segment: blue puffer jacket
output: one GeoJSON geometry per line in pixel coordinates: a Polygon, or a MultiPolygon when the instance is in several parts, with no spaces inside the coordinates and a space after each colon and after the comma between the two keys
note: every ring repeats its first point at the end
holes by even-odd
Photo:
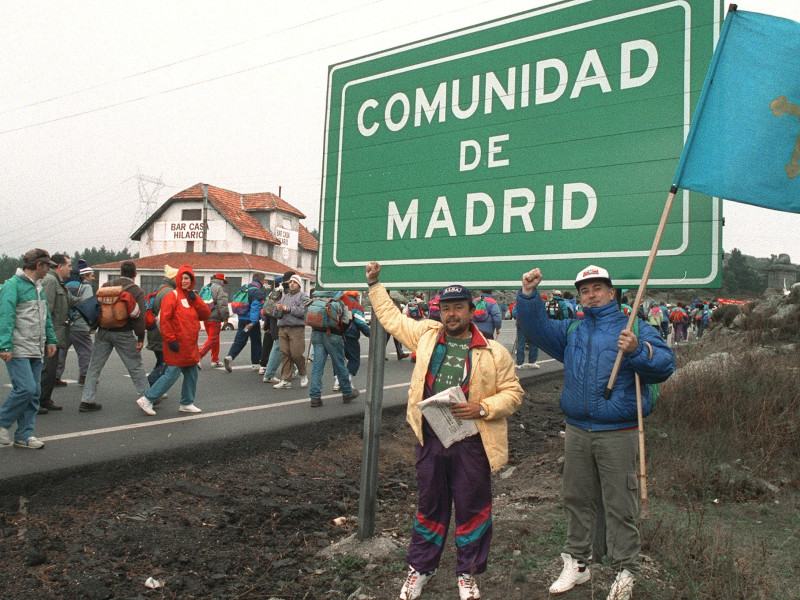
{"type": "Polygon", "coordinates": [[[642,404],[644,417],[650,413],[652,402],[647,384],[665,381],[674,372],[674,354],[653,327],[639,320],[639,346],[633,353],[624,355],[611,396],[607,401],[603,396],[617,355],[619,335],[628,322],[615,301],[599,307],[584,308],[584,320],[567,336],[568,329],[574,319],[558,321],[547,318],[545,304],[535,290],[532,297],[519,292],[517,299],[516,312],[519,323],[527,337],[548,354],[564,364],[564,385],[560,400],[560,406],[569,424],[588,431],[618,430],[637,426],[636,397],[634,371],[640,375],[642,386],[642,404]]]}

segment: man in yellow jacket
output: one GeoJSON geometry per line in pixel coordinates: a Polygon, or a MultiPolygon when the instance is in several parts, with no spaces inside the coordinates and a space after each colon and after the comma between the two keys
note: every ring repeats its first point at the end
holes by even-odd
{"type": "Polygon", "coordinates": [[[458,284],[442,289],[440,300],[441,322],[426,319],[416,320],[403,316],[378,280],[381,266],[373,261],[365,268],[373,312],[387,331],[416,353],[417,359],[410,384],[407,419],[418,439],[416,454],[419,500],[412,537],[406,557],[409,572],[400,593],[400,600],[415,600],[420,597],[424,586],[437,569],[451,516],[451,506],[455,506],[458,586],[461,600],[479,599],[480,595],[475,576],[486,570],[492,533],[491,504],[491,473],[508,461],[507,418],[521,405],[523,390],[514,371],[514,362],[507,350],[495,341],[486,339],[471,322],[474,309],[471,292],[458,284]],[[454,405],[450,409],[456,419],[473,419],[479,432],[445,448],[423,416],[417,404],[422,400],[456,385],[461,387],[468,402],[454,405]]]}

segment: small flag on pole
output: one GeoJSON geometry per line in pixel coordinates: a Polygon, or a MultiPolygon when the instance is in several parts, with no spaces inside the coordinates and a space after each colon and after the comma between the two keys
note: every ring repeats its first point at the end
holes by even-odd
{"type": "Polygon", "coordinates": [[[744,11],[732,10],[725,19],[676,173],[675,187],[776,210],[800,213],[800,23],[782,18],[744,11]]]}

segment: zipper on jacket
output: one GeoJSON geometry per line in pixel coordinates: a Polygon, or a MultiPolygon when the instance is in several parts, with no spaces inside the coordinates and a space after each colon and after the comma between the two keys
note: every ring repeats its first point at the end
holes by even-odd
{"type": "Polygon", "coordinates": [[[584,407],[588,425],[588,431],[592,431],[593,422],[589,412],[588,393],[588,383],[590,363],[590,358],[592,349],[591,340],[597,328],[597,321],[593,315],[589,315],[591,318],[593,323],[593,327],[589,335],[587,346],[587,361],[584,380],[584,407]]]}

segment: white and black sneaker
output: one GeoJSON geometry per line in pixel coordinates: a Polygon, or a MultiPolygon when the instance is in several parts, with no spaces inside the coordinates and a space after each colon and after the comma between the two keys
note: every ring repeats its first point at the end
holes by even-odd
{"type": "Polygon", "coordinates": [[[421,573],[412,567],[409,567],[409,571],[405,581],[401,589],[399,597],[400,600],[416,600],[421,597],[424,586],[436,571],[428,573],[421,573]]]}
{"type": "Polygon", "coordinates": [[[561,557],[564,563],[563,569],[557,580],[553,583],[549,589],[550,594],[560,594],[568,591],[572,589],[576,586],[588,582],[591,578],[591,572],[585,563],[578,559],[573,558],[570,554],[562,553],[561,557]]]}

